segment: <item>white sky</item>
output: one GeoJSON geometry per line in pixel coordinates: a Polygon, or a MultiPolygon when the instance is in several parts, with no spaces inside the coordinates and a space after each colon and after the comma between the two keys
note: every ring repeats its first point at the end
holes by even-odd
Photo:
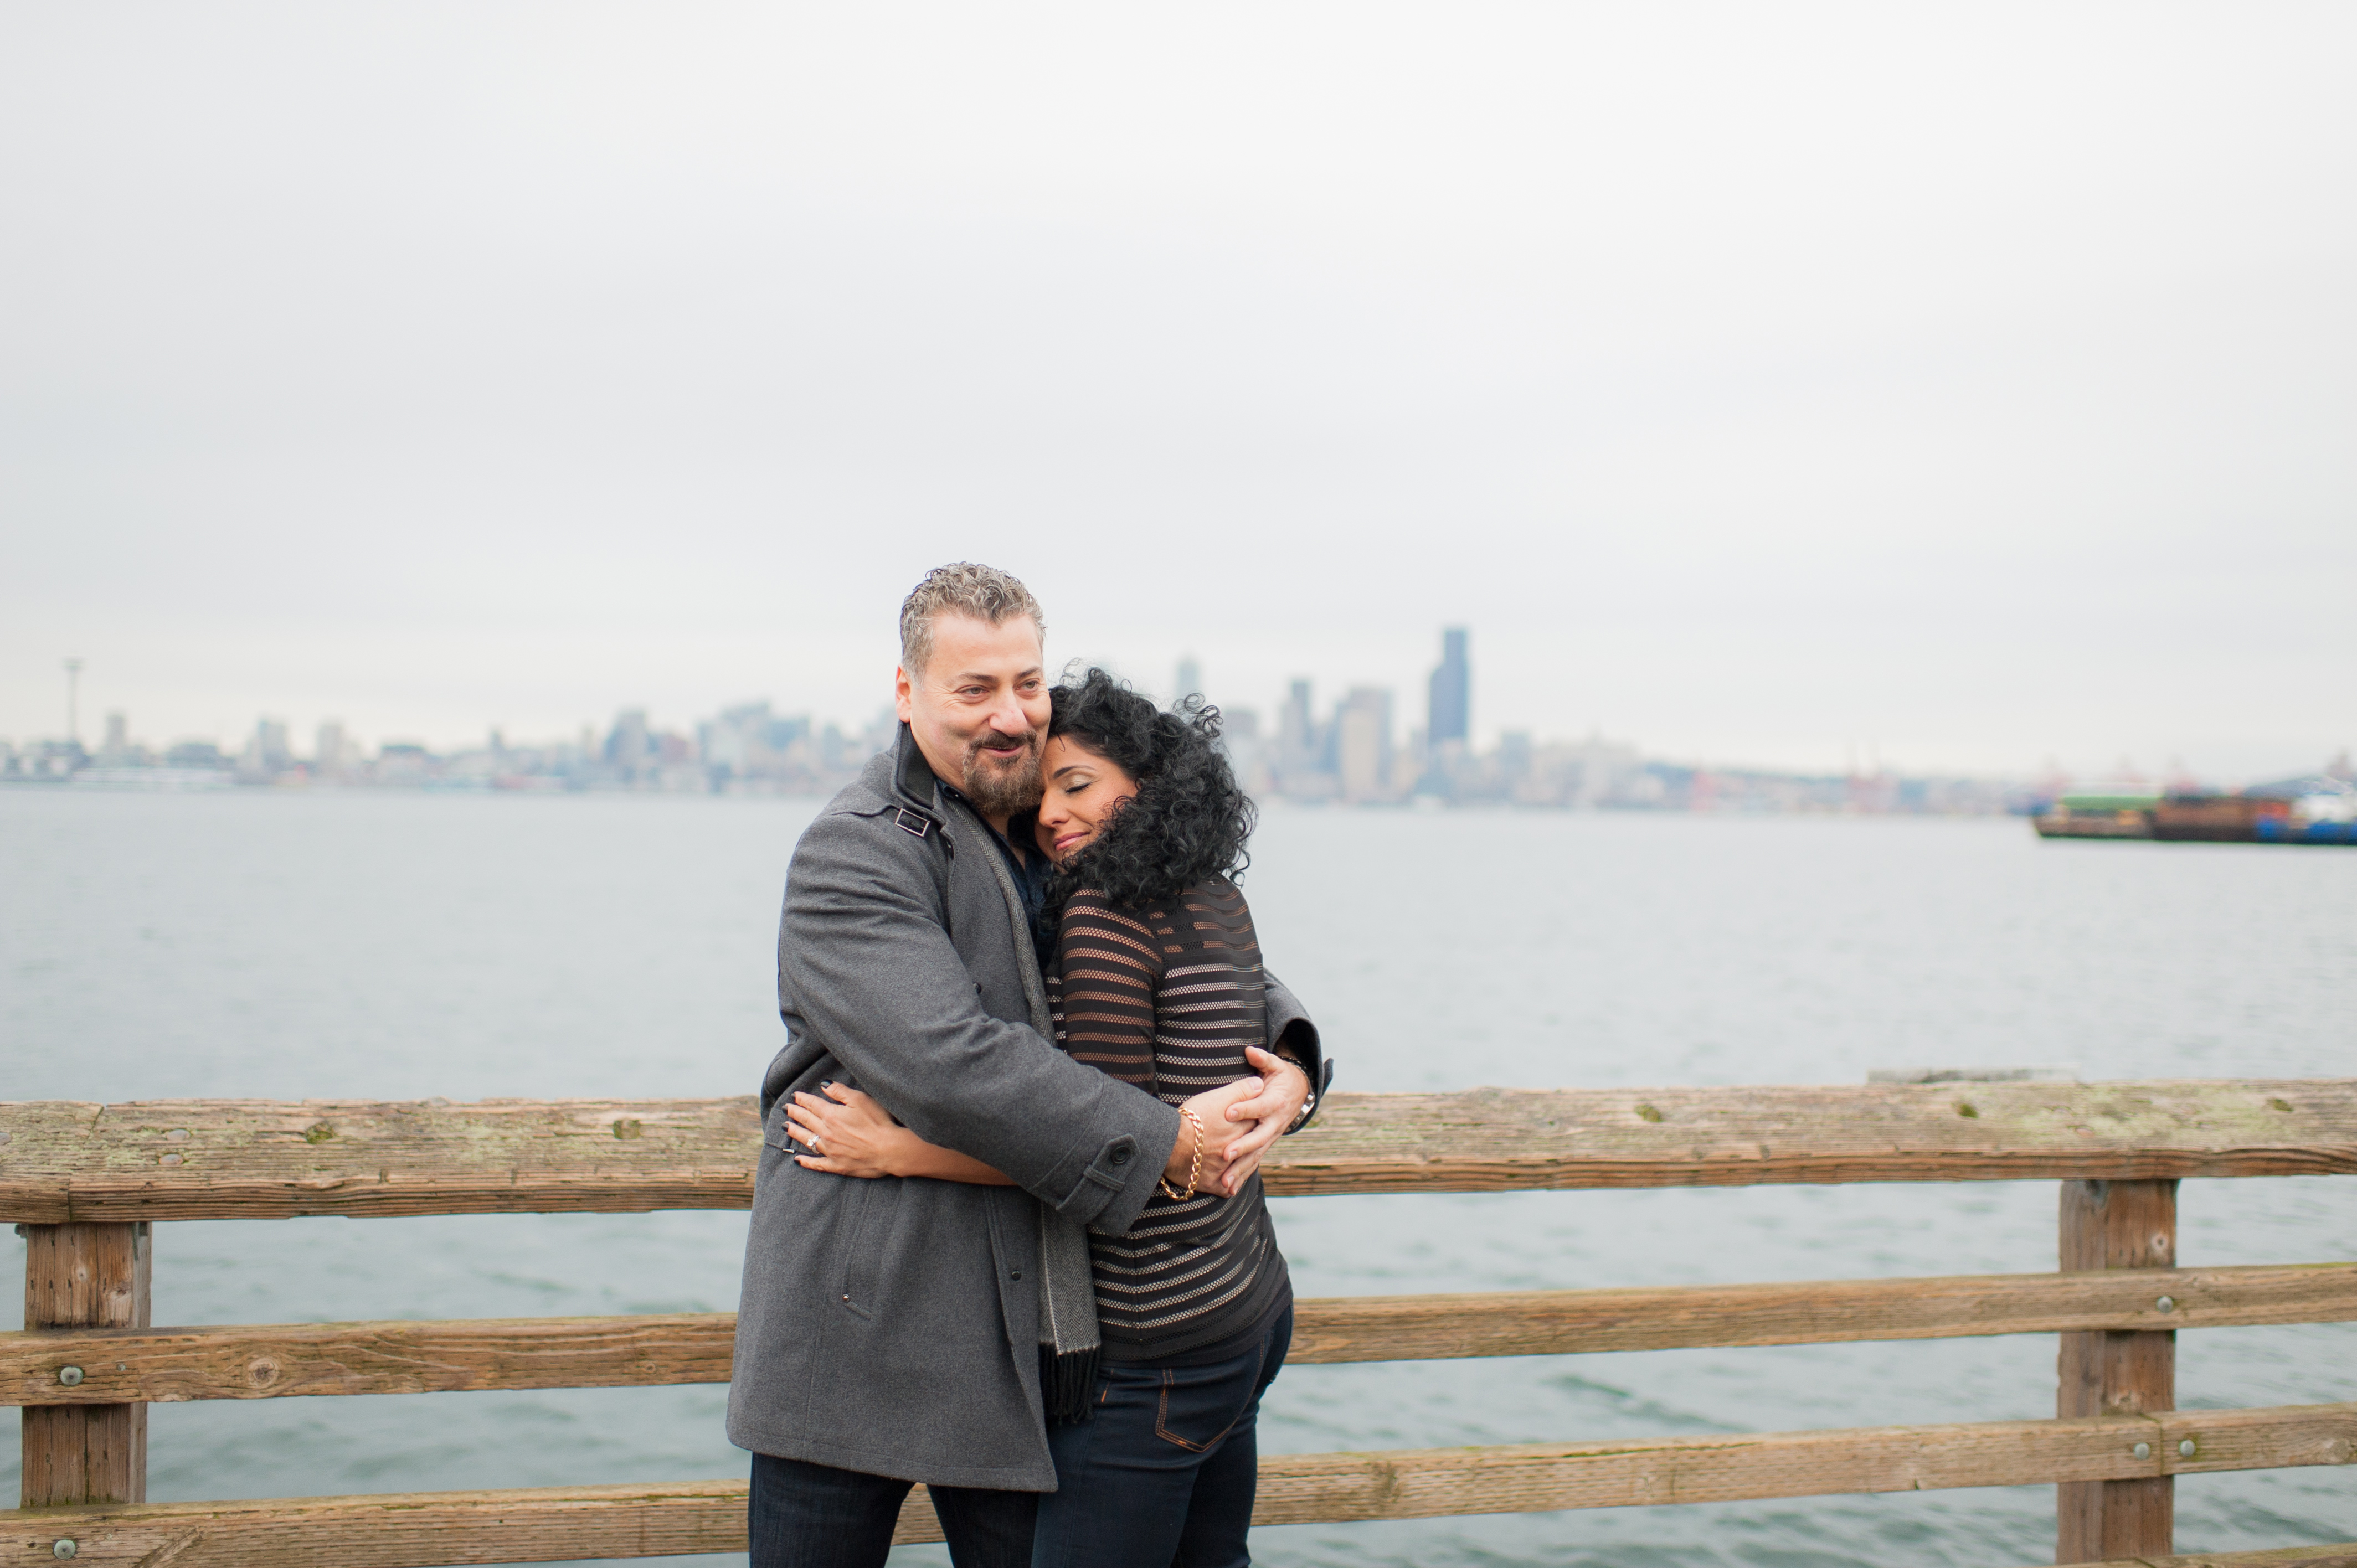
{"type": "Polygon", "coordinates": [[[402,2],[367,6],[14,5],[0,19],[0,736],[60,732],[66,654],[85,658],[83,734],[118,707],[143,738],[241,737],[260,714],[437,743],[570,733],[630,703],[674,726],[748,696],[856,724],[885,699],[898,599],[926,566],[963,556],[1016,570],[1049,607],[1051,658],[1100,654],[1153,687],[1191,650],[1215,699],[1271,708],[1288,676],[1394,684],[1415,721],[1443,623],[1472,627],[1477,726],[1625,736],[1660,756],[1839,768],[1856,748],[1910,769],[2188,765],[2222,778],[2313,768],[2357,733],[2357,11],[2329,5],[544,5],[402,2]]]}

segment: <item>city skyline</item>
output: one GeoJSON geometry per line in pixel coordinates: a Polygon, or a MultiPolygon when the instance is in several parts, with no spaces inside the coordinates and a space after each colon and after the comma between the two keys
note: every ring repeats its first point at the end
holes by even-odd
{"type": "MultiPolygon", "coordinates": [[[[1677,726],[1605,719],[1628,705],[1602,690],[1584,707],[1597,716],[1557,723],[1508,708],[1494,672],[1480,668],[1467,678],[1469,746],[1493,749],[1507,730],[1564,739],[1607,734],[1645,736],[1649,751],[1700,765],[1804,772],[1876,771],[1886,767],[1946,776],[2023,778],[2053,773],[2080,777],[2187,775],[2230,782],[2284,776],[2348,747],[2357,733],[2339,711],[2319,711],[2310,736],[2262,742],[2204,740],[2194,726],[2140,746],[2070,736],[2050,746],[2023,742],[1996,756],[1892,729],[1863,725],[1813,744],[1744,744],[1740,739],[1677,734],[1677,726]]],[[[327,720],[341,724],[356,737],[417,744],[437,751],[468,746],[491,731],[552,739],[608,721],[618,705],[609,694],[566,711],[544,697],[501,711],[459,706],[460,693],[421,698],[393,687],[365,705],[314,691],[305,702],[268,696],[249,705],[225,698],[147,704],[124,691],[155,693],[150,678],[125,673],[109,659],[80,657],[70,698],[64,655],[47,661],[52,718],[44,722],[21,679],[14,703],[0,704],[0,738],[22,742],[62,737],[67,709],[78,700],[89,745],[99,712],[202,711],[206,720],[144,725],[155,745],[198,738],[232,748],[242,744],[257,711],[284,717],[299,734],[327,720]]],[[[1052,618],[1048,658],[1053,671],[1076,661],[1102,663],[1146,690],[1160,692],[1178,662],[1194,662],[1217,700],[1275,716],[1297,679],[1338,695],[1357,685],[1384,689],[1423,711],[1438,671],[1425,639],[1440,633],[1336,639],[1307,674],[1279,673],[1221,653],[1219,639],[1161,639],[1146,651],[1109,652],[1101,638],[1093,652],[1066,656],[1052,618]]],[[[662,725],[682,725],[763,692],[775,705],[855,730],[887,702],[896,651],[888,633],[865,639],[881,671],[856,681],[845,656],[798,665],[785,680],[746,680],[716,670],[659,699],[633,694],[626,705],[643,707],[662,725]],[[828,691],[851,693],[831,703],[813,694],[828,691]]],[[[1602,671],[1579,680],[1574,683],[1602,686],[1602,671]]],[[[301,678],[257,685],[312,685],[301,678]]]]}
{"type": "MultiPolygon", "coordinates": [[[[1690,767],[1794,776],[1839,777],[1897,774],[2017,781],[2050,777],[2190,779],[2231,786],[2295,774],[2350,748],[2326,734],[2305,746],[2291,742],[2243,755],[2239,766],[2201,765],[2201,747],[2188,745],[2141,756],[2122,752],[2105,757],[2094,747],[2022,757],[2008,767],[1955,767],[1895,751],[1872,734],[1849,738],[1827,755],[1746,755],[1730,746],[1681,749],[1650,743],[1642,732],[1609,731],[1601,723],[1552,729],[1512,714],[1498,714],[1482,699],[1478,661],[1468,657],[1468,627],[1437,628],[1439,656],[1405,678],[1251,675],[1231,683],[1190,649],[1164,658],[1159,680],[1143,661],[1082,654],[1060,660],[1050,648],[1050,668],[1098,662],[1157,698],[1174,693],[1192,671],[1210,701],[1252,715],[1277,735],[1305,685],[1325,709],[1347,708],[1354,692],[1406,717],[1369,720],[1403,746],[1437,708],[1447,708],[1469,753],[1492,753],[1501,745],[1586,744],[1616,734],[1648,756],[1690,767]]],[[[300,736],[330,726],[351,746],[392,745],[439,755],[470,752],[496,735],[521,747],[576,745],[585,729],[601,734],[619,711],[637,711],[656,729],[686,734],[712,716],[751,701],[806,720],[814,732],[861,733],[889,703],[889,662],[867,712],[830,711],[790,697],[745,695],[758,682],[710,683],[738,694],[703,705],[625,703],[554,724],[521,725],[496,718],[459,727],[373,724],[346,715],[367,711],[347,704],[304,710],[286,704],[264,704],[263,718],[300,736]]],[[[56,661],[58,715],[105,714],[100,724],[132,715],[132,708],[111,699],[104,660],[63,657],[56,661]]],[[[246,749],[257,720],[249,716],[176,730],[142,727],[140,741],[157,756],[183,743],[210,744],[230,757],[246,749]]],[[[65,738],[65,727],[35,725],[0,733],[0,744],[24,747],[65,738]]],[[[1383,663],[1393,672],[1417,660],[1393,647],[1383,663]]],[[[82,742],[93,754],[105,748],[94,733],[82,742]]]]}
{"type": "MultiPolygon", "coordinates": [[[[1312,680],[1294,678],[1273,715],[1206,689],[1198,658],[1180,655],[1167,683],[1130,682],[1168,703],[1202,697],[1223,713],[1223,742],[1246,789],[1260,799],[1371,806],[1409,802],[1640,809],[1973,812],[2024,810],[2072,781],[2051,766],[2033,777],[1903,771],[1877,757],[1851,757],[1838,772],[1649,756],[1637,744],[1594,732],[1574,740],[1501,724],[1485,748],[1471,724],[1471,629],[1446,627],[1426,682],[1422,714],[1402,707],[1393,688],[1359,682],[1322,704],[1312,680]]],[[[95,750],[70,740],[0,741],[0,781],[176,787],[286,784],[831,794],[891,739],[896,720],[888,704],[855,727],[786,711],[766,699],[731,704],[683,728],[668,727],[640,706],[619,709],[606,727],[586,722],[566,737],[510,736],[500,726],[455,747],[387,737],[371,749],[341,720],[320,720],[305,753],[289,721],[263,715],[237,747],[201,738],[153,746],[132,733],[126,713],[109,710],[95,750]]],[[[2174,763],[2157,781],[2185,788],[2216,786],[2174,763]]],[[[72,722],[84,660],[67,660],[69,722],[72,722]]],[[[2126,781],[2149,778],[2126,760],[2101,776],[2126,781]]],[[[2323,766],[2337,777],[2352,773],[2346,750],[2323,766]]]]}

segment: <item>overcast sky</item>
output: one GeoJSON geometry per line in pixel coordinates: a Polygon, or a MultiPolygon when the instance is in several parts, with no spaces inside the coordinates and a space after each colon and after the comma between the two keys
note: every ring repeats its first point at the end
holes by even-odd
{"type": "Polygon", "coordinates": [[[1856,754],[1917,769],[2110,771],[2121,759],[2234,778],[2311,768],[2357,739],[2357,17],[2347,5],[602,5],[401,3],[373,5],[11,4],[0,17],[0,736],[62,731],[65,655],[84,658],[84,738],[115,707],[152,743],[339,717],[370,741],[568,735],[630,704],[674,727],[748,697],[856,725],[887,699],[898,599],[928,565],[971,557],[1015,570],[1048,606],[1050,659],[1097,655],[1154,689],[1192,651],[1216,700],[1271,708],[1289,677],[1395,685],[1414,723],[1444,624],[1472,628],[1477,728],[1609,735],[1674,757],[1838,768],[1856,754]]]}

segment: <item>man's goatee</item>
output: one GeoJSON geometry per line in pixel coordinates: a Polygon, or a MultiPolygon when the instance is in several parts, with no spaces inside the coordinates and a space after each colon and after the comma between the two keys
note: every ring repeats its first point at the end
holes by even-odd
{"type": "Polygon", "coordinates": [[[985,763],[985,749],[978,744],[969,747],[961,785],[962,791],[986,816],[1012,815],[1036,808],[1044,794],[1037,762],[1039,740],[1035,731],[1025,737],[1017,766],[996,767],[985,763]]]}

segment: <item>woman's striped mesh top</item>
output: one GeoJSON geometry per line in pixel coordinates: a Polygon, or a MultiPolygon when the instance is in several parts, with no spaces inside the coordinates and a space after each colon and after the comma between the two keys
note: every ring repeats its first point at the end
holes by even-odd
{"type": "MultiPolygon", "coordinates": [[[[1220,878],[1153,906],[1120,910],[1095,891],[1076,892],[1061,913],[1057,961],[1048,979],[1058,1043],[1072,1056],[1174,1104],[1255,1072],[1243,1049],[1265,1043],[1264,981],[1251,914],[1240,891],[1220,878]]],[[[1158,1190],[1125,1236],[1091,1236],[1104,1357],[1117,1360],[1164,1360],[1175,1355],[1217,1353],[1256,1334],[1290,1289],[1257,1175],[1232,1198],[1204,1193],[1181,1202],[1158,1190]]],[[[1233,1129],[1206,1121],[1206,1145],[1233,1129]]],[[[1193,1144],[1190,1125],[1179,1134],[1182,1149],[1193,1144]]]]}

